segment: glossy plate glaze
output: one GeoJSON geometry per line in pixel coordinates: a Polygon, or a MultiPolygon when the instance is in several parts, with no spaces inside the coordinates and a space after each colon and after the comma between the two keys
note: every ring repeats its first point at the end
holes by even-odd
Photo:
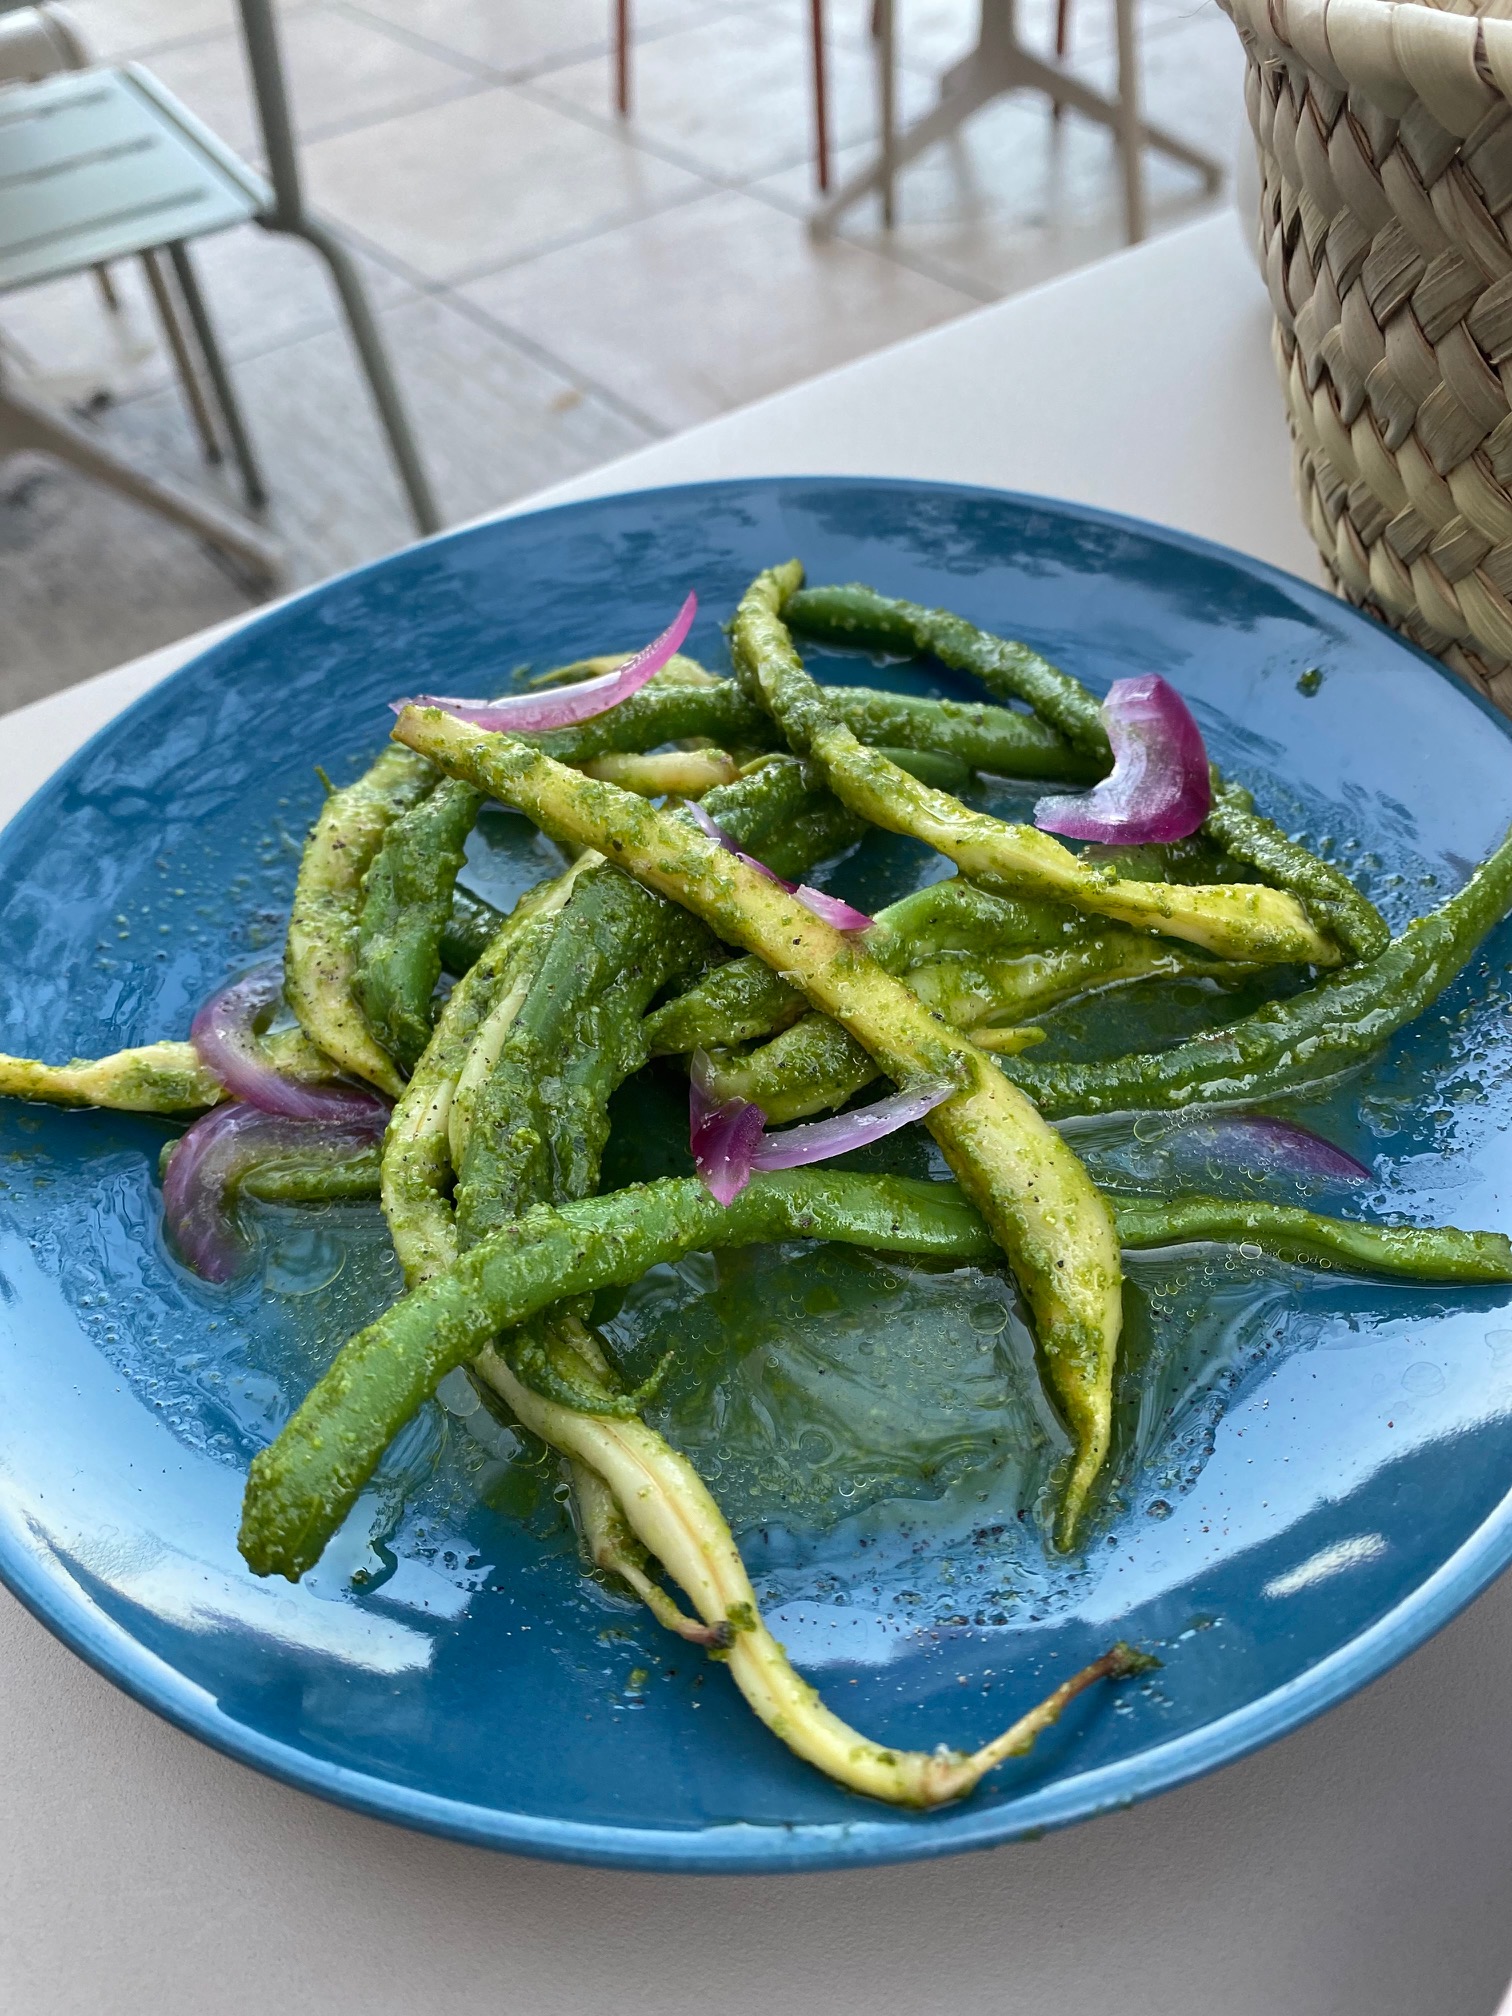
{"type": "MultiPolygon", "coordinates": [[[[733,1256],[651,1284],[614,1317],[627,1350],[679,1337],[694,1364],[667,1414],[731,1506],[779,1637],[847,1718],[888,1741],[975,1743],[1120,1634],[1161,1653],[1152,1681],[1085,1699],[1038,1749],[950,1812],[902,1816],[839,1791],[793,1760],[745,1712],[724,1675],[582,1580],[552,1471],[492,1426],[481,1438],[433,1407],[407,1435],[320,1569],[297,1588],[248,1576],[233,1546],[245,1467],[349,1329],[394,1290],[377,1212],[265,1213],[256,1278],[224,1291],[189,1279],[164,1250],[153,1164],[170,1128],[147,1119],[4,1105],[0,1127],[0,1574],[45,1623],[132,1694],[207,1741],[294,1784],[392,1819],[512,1850],[657,1869],[774,1870],[899,1859],[1019,1838],[1165,1789],[1286,1731],[1383,1671],[1464,1605],[1512,1556],[1512,1298],[1311,1276],[1230,1253],[1140,1259],[1131,1269],[1131,1346],[1109,1495],[1079,1559],[1052,1565],[1037,1527],[1060,1446],[1010,1294],[990,1276],[944,1280],[821,1252],[733,1256]],[[777,1396],[798,1422],[844,1387],[812,1448],[762,1441],[777,1396]],[[713,1405],[735,1426],[725,1463],[707,1434],[713,1405]],[[991,1431],[962,1444],[963,1412],[991,1431]]],[[[1158,669],[1191,698],[1215,752],[1288,825],[1342,850],[1398,924],[1457,884],[1512,817],[1512,737],[1443,670],[1316,589],[1195,539],[1041,500],[941,487],[798,478],[643,493],[511,519],[433,542],[319,589],[246,628],[141,700],[52,778],[0,841],[0,1049],[57,1058],[183,1032],[204,994],[280,937],[301,839],[320,799],[317,762],[343,782],[371,760],[395,693],[498,691],[515,669],[643,642],[695,585],[703,605],[692,649],[723,663],[719,626],[754,570],[796,552],[817,580],[863,579],[1022,637],[1092,684],[1158,669]]],[[[1376,1167],[1363,1209],[1508,1228],[1512,1100],[1505,927],[1432,1017],[1331,1098],[1291,1108],[1376,1167]]],[[[834,886],[870,903],[939,867],[889,848],[839,869],[834,886]]],[[[518,824],[493,815],[493,894],[533,881],[549,858],[518,824]]],[[[1132,1132],[1088,1148],[1160,1180],[1132,1132]]],[[[648,1130],[632,1098],[617,1137],[644,1158],[648,1130]]]]}

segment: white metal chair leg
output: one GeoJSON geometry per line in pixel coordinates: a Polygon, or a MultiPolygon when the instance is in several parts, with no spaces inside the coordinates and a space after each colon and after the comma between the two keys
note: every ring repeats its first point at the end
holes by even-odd
{"type": "Polygon", "coordinates": [[[160,254],[151,250],[141,255],[141,262],[166,344],[173,359],[186,405],[199,438],[206,461],[217,465],[222,459],[220,444],[195,361],[189,348],[174,300],[162,269],[160,254]]]}
{"type": "Polygon", "coordinates": [[[0,460],[28,449],[60,460],[196,536],[227,555],[261,586],[274,587],[281,577],[281,563],[274,545],[231,516],[181,491],[176,485],[144,474],[102,447],[85,429],[8,387],[0,387],[0,460]]]}
{"type": "Polygon", "coordinates": [[[1130,245],[1143,239],[1146,227],[1143,175],[1139,64],[1133,0],[1115,0],[1118,77],[1115,132],[1121,160],[1125,202],[1126,236],[1130,245]]]}
{"type": "Polygon", "coordinates": [[[879,116],[879,167],[884,227],[891,229],[896,221],[896,93],[895,0],[876,0],[875,13],[879,116]]]}

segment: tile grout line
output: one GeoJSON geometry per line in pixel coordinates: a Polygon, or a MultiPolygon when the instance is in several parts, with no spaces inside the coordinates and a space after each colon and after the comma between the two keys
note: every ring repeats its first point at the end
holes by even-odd
{"type": "MultiPolygon", "coordinates": [[[[665,437],[668,429],[622,396],[534,339],[493,317],[460,294],[456,282],[432,280],[412,269],[400,258],[343,224],[339,229],[343,242],[405,284],[417,299],[396,301],[374,310],[380,326],[390,317],[414,308],[418,301],[435,302],[502,340],[532,362],[554,372],[568,387],[598,401],[604,408],[654,439],[665,437]]],[[[241,366],[260,361],[324,335],[336,334],[351,342],[345,321],[338,309],[328,320],[311,321],[228,359],[233,375],[241,366]]],[[[111,402],[113,410],[173,392],[176,384],[170,371],[154,383],[144,385],[111,402]]]]}

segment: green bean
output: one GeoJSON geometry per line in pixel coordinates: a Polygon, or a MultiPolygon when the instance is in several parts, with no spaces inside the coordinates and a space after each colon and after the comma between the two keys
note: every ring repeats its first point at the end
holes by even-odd
{"type": "Polygon", "coordinates": [[[694,969],[708,946],[707,935],[696,921],[656,900],[604,861],[587,868],[550,924],[549,938],[480,1091],[466,1145],[457,1165],[456,1218],[463,1248],[531,1203],[583,1196],[596,1187],[599,1162],[608,1132],[607,1100],[620,1083],[645,1060],[644,1008],[676,972],[694,969]]]}
{"type": "Polygon", "coordinates": [[[498,929],[488,948],[452,990],[429,1043],[392,1113],[384,1139],[381,1170],[383,1210],[400,1265],[412,1285],[449,1265],[457,1253],[451,1190],[453,1171],[450,1143],[452,1112],[463,1071],[481,1030],[513,985],[521,944],[542,910],[565,901],[577,868],[528,892],[498,929]]]}
{"type": "Polygon", "coordinates": [[[0,1055],[0,1095],[60,1105],[165,1114],[193,1112],[212,1106],[224,1097],[224,1088],[188,1042],[164,1041],[126,1049],[95,1060],[78,1058],[52,1066],[33,1059],[0,1055]]]}
{"type": "Polygon", "coordinates": [[[1275,824],[1254,811],[1252,795],[1243,786],[1223,780],[1215,770],[1212,806],[1203,830],[1233,857],[1250,865],[1276,886],[1288,888],[1301,898],[1313,918],[1334,937],[1354,960],[1370,960],[1380,955],[1390,942],[1390,930],[1380,913],[1339,868],[1323,861],[1283,833],[1275,824]]]}
{"type": "MultiPolygon", "coordinates": [[[[879,912],[867,937],[868,950],[890,973],[905,974],[914,966],[965,947],[986,956],[1073,941],[1091,928],[1066,906],[998,897],[958,876],[918,891],[879,912]]],[[[649,1018],[647,1032],[651,1054],[685,1054],[699,1048],[715,1050],[774,1034],[805,1013],[806,999],[761,960],[750,956],[717,966],[649,1018]]]]}
{"type": "Polygon", "coordinates": [[[697,800],[714,788],[735,782],[740,773],[740,765],[723,750],[710,747],[641,753],[610,754],[578,765],[587,775],[608,781],[644,796],[674,795],[697,800]]]}
{"type": "Polygon", "coordinates": [[[1001,1096],[1009,1082],[968,1040],[941,1022],[857,944],[821,921],[785,890],[702,834],[685,815],[670,813],[555,764],[515,738],[485,735],[436,710],[409,707],[394,732],[441,766],[521,809],[558,842],[594,847],[636,879],[691,910],[724,939],[758,953],[844,1026],[901,1086],[951,1082],[961,1088],[931,1112],[926,1123],[1000,1238],[1035,1317],[1041,1348],[1078,1442],[1078,1457],[1065,1500],[1060,1537],[1069,1546],[1082,1505],[1104,1457],[1110,1426],[1113,1363],[1121,1319],[1118,1252],[1110,1216],[1078,1160],[1026,1099],[1001,1096]]]}
{"type": "Polygon", "coordinates": [[[335,1156],[318,1154],[319,1142],[312,1142],[309,1154],[275,1156],[247,1171],[236,1186],[241,1192],[265,1202],[299,1204],[362,1200],[379,1196],[381,1177],[380,1148],[375,1144],[335,1156]]]}
{"type": "MultiPolygon", "coordinates": [[[[522,1387],[496,1353],[486,1351],[479,1370],[532,1430],[600,1477],[641,1544],[657,1556],[697,1609],[742,1694],[759,1719],[797,1755],[855,1791],[906,1807],[930,1808],[964,1796],[1002,1761],[1027,1753],[1040,1733],[1055,1722],[1071,1699],[1101,1679],[1118,1679],[1142,1672],[1159,1663],[1121,1643],[1065,1682],[1013,1726],[972,1754],[953,1751],[943,1744],[928,1752],[882,1747],[840,1720],[799,1676],[763,1621],[734,1539],[712,1496],[687,1460],[640,1421],[608,1421],[561,1408],[522,1387]]],[[[695,1631],[678,1614],[671,1627],[691,1637],[695,1631]]]]}
{"type": "Polygon", "coordinates": [[[457,977],[464,975],[482,954],[503,921],[504,914],[470,890],[459,886],[454,889],[450,911],[440,939],[439,949],[443,970],[457,977]]]}
{"type": "MultiPolygon", "coordinates": [[[[710,1625],[686,1616],[647,1572],[651,1557],[602,1475],[583,1458],[569,1458],[573,1497],[578,1509],[583,1543],[592,1565],[626,1583],[662,1626],[689,1641],[717,1649],[727,1649],[735,1634],[724,1617],[710,1625]]],[[[571,1416],[565,1424],[557,1413],[547,1413],[540,1397],[513,1380],[497,1386],[505,1400],[517,1389],[531,1430],[550,1446],[556,1446],[551,1430],[570,1437],[574,1431],[571,1416]]]]}
{"type": "MultiPolygon", "coordinates": [[[[709,1089],[721,1100],[740,1098],[760,1106],[769,1122],[784,1123],[837,1108],[879,1076],[877,1064],[861,1045],[827,1016],[810,1012],[758,1048],[742,1056],[719,1051],[710,1054],[709,1089]]],[[[1022,1048],[1030,1048],[1044,1037],[1036,1028],[999,1032],[1022,1048]]]]}
{"type": "Polygon", "coordinates": [[[1152,979],[1211,979],[1231,985],[1251,971],[1235,962],[1216,962],[1176,942],[1161,942],[1116,929],[1051,951],[1027,953],[1010,960],[943,959],[909,969],[909,983],[921,998],[957,1027],[974,1031],[993,1018],[1009,1024],[1025,1022],[1057,1005],[1088,994],[1152,979]]]}
{"type": "Polygon", "coordinates": [[[1392,1035],[1424,1013],[1464,968],[1485,935],[1512,907],[1512,838],[1512,833],[1442,907],[1415,921],[1376,958],[1341,971],[1289,999],[1272,1002],[1226,1026],[1159,1052],[1136,1053],[1106,1062],[1041,1065],[1013,1060],[1004,1066],[1047,1114],[1055,1117],[1135,1110],[1172,1110],[1198,1103],[1244,1105],[1325,1083],[1364,1064],[1392,1035]]]}
{"type": "Polygon", "coordinates": [[[765,748],[773,745],[768,722],[733,681],[705,676],[695,681],[669,667],[620,705],[571,727],[534,733],[528,739],[561,763],[578,765],[612,754],[642,753],[666,743],[706,737],[724,748],[765,748]]]}
{"type": "Polygon", "coordinates": [[[1444,1284],[1489,1285],[1512,1282],[1512,1241],[1499,1232],[1381,1225],[1324,1216],[1302,1208],[1201,1196],[1177,1197],[1166,1200],[1116,1196],[1111,1199],[1122,1240],[1131,1251],[1191,1244],[1233,1244],[1256,1247],[1275,1257],[1297,1264],[1335,1266],[1346,1272],[1444,1284]]]}
{"type": "Polygon", "coordinates": [[[455,880],[464,860],[465,844],[484,802],[480,792],[448,778],[393,822],[367,872],[357,930],[353,987],[371,1032],[407,1074],[414,1067],[431,1036],[434,992],[441,972],[441,940],[452,913],[455,880]]]}
{"type": "MultiPolygon", "coordinates": [[[[791,626],[819,638],[907,656],[932,654],[953,669],[975,675],[992,692],[1025,700],[1075,748],[1106,767],[1111,756],[1098,702],[1086,688],[1022,645],[993,636],[949,612],[885,598],[862,586],[801,588],[786,607],[791,626]]],[[[1203,830],[1237,860],[1256,868],[1270,884],[1298,895],[1317,924],[1331,933],[1353,959],[1369,959],[1383,950],[1390,935],[1383,918],[1340,869],[1320,860],[1255,811],[1248,791],[1224,783],[1216,770],[1214,803],[1203,830]]]]}
{"type": "Polygon", "coordinates": [[[755,1179],[730,1207],[720,1207],[697,1179],[676,1179],[528,1212],[490,1235],[447,1270],[412,1292],[349,1342],[271,1446],[256,1457],[248,1483],[241,1545],[253,1572],[298,1576],[314,1563],[367,1481],[388,1443],[447,1373],[477,1355],[498,1331],[515,1328],[551,1303],[611,1285],[629,1285],[661,1261],[706,1248],[789,1237],[833,1238],[882,1250],[997,1257],[979,1219],[959,1194],[942,1186],[807,1170],[755,1179]]]}
{"type": "MultiPolygon", "coordinates": [[[[585,886],[538,943],[541,970],[516,968],[513,995],[496,1002],[490,1027],[475,1033],[448,1124],[465,1236],[530,1203],[580,1193],[594,1184],[609,1092],[646,1058],[642,1010],[673,974],[694,964],[711,943],[681,910],[611,868],[580,862],[585,886]],[[490,1102],[486,1127],[475,1151],[470,1146],[474,1105],[484,1097],[490,1102]],[[536,1194],[518,1187],[531,1166],[542,1183],[536,1194]],[[508,1067],[489,1089],[508,1042],[508,1067]],[[555,1166],[566,1188],[545,1179],[555,1166]]],[[[857,824],[787,756],[710,795],[710,806],[737,842],[766,852],[778,873],[802,874],[819,858],[854,839],[857,824]]]]}
{"type": "Polygon", "coordinates": [[[786,612],[791,627],[824,640],[903,657],[931,654],[951,669],[972,674],[995,696],[1025,701],[1042,720],[1057,730],[1070,746],[1106,770],[1112,757],[1098,702],[1087,689],[1023,644],[991,635],[950,612],[881,596],[857,583],[847,587],[801,587],[788,601],[786,612]]]}
{"type": "Polygon", "coordinates": [[[899,694],[869,687],[825,686],[825,697],[839,719],[863,742],[881,748],[897,748],[954,757],[971,771],[983,771],[1009,779],[1093,781],[1102,774],[1107,762],[1078,753],[1059,733],[1035,716],[999,707],[899,694]]]}
{"type": "MultiPolygon", "coordinates": [[[[76,1058],[63,1065],[49,1065],[36,1060],[0,1055],[0,1095],[66,1106],[168,1114],[189,1113],[206,1109],[222,1101],[226,1091],[218,1077],[203,1064],[191,1042],[166,1040],[113,1053],[98,1059],[76,1058]]],[[[269,1065],[285,1076],[316,1083],[338,1075],[332,1061],[313,1048],[297,1028],[275,1031],[261,1040],[269,1065]]]]}
{"type": "MultiPolygon", "coordinates": [[[[1112,932],[1090,936],[1059,949],[1000,962],[945,960],[907,970],[908,984],[919,997],[953,1026],[970,1032],[978,1046],[1004,1055],[1033,1046],[1045,1033],[1022,1025],[1056,1005],[1085,994],[1154,978],[1205,977],[1231,983],[1248,969],[1207,960],[1181,946],[1112,932]],[[1000,1017],[1007,1027],[982,1028],[988,1017],[1000,1017]]],[[[786,1122],[839,1107],[877,1077],[877,1067],[864,1049],[828,1017],[806,1014],[763,1045],[738,1058],[715,1054],[710,1087],[721,1098],[741,1097],[761,1106],[770,1121],[786,1122]]]]}
{"type": "MultiPolygon", "coordinates": [[[[635,1282],[651,1268],[702,1250],[792,1238],[829,1240],[956,1263],[997,1264],[1002,1256],[982,1217],[955,1184],[811,1169],[756,1176],[728,1208],[719,1206],[696,1178],[672,1178],[554,1207],[539,1206],[490,1235],[452,1266],[424,1282],[348,1343],[272,1445],[255,1459],[248,1485],[240,1544],[253,1571],[297,1577],[314,1563],[400,1428],[449,1370],[474,1358],[500,1329],[515,1327],[560,1297],[635,1282]]],[[[1121,1233],[1138,1249],[1238,1239],[1286,1257],[1338,1261],[1363,1272],[1459,1283],[1512,1281],[1512,1242],[1499,1233],[1372,1226],[1267,1204],[1188,1196],[1169,1202],[1137,1197],[1112,1200],[1121,1233]]]]}
{"type": "Polygon", "coordinates": [[[1235,960],[1333,965],[1339,950],[1315,928],[1296,896],[1258,884],[1190,885],[1125,880],[1092,865],[1034,827],[1006,824],[909,779],[900,769],[860,743],[828,708],[821,688],[805,672],[783,620],[783,606],[801,582],[802,568],[793,561],[761,576],[741,602],[732,629],[732,650],[741,681],[770,708],[797,752],[814,758],[837,797],[878,826],[924,840],[955,861],[963,873],[1011,891],[1049,897],[1143,930],[1183,939],[1235,960]]]}
{"type": "Polygon", "coordinates": [[[357,928],[364,877],[389,827],[436,785],[435,771],[408,752],[389,747],[356,783],[329,795],[304,848],[289,924],[285,958],[285,991],[289,1003],[310,1041],[348,1071],[397,1098],[404,1079],[369,1030],[354,991],[357,928]]]}
{"type": "MultiPolygon", "coordinates": [[[[1069,748],[1064,738],[1032,716],[1001,707],[903,695],[863,686],[827,688],[839,714],[862,741],[956,759],[967,767],[1013,778],[1071,780],[1096,778],[1106,766],[1106,742],[1100,765],[1069,748]]],[[[766,748],[774,743],[770,717],[731,680],[709,678],[690,684],[670,667],[620,707],[574,727],[527,737],[560,762],[579,765],[608,754],[645,751],[667,742],[705,736],[725,748],[766,748]]],[[[584,661],[603,669],[619,660],[584,661]]]]}

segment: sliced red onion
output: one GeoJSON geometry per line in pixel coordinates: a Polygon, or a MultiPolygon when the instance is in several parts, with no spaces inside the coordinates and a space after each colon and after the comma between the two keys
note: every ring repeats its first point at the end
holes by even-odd
{"type": "Polygon", "coordinates": [[[568,726],[610,711],[637,692],[675,655],[692,627],[698,605],[697,594],[690,591],[673,623],[654,641],[614,671],[561,689],[484,701],[425,695],[390,703],[396,714],[409,705],[435,707],[485,730],[520,733],[541,732],[568,726]]]}
{"type": "Polygon", "coordinates": [[[817,890],[806,884],[799,884],[790,891],[800,903],[832,928],[844,932],[861,932],[869,929],[873,921],[870,916],[841,899],[817,890]]]}
{"type": "Polygon", "coordinates": [[[710,1058],[701,1050],[695,1053],[690,1066],[690,1145],[698,1174],[720,1205],[728,1206],[744,1189],[755,1171],[779,1171],[833,1158],[879,1140],[925,1116],[957,1089],[949,1084],[936,1084],[896,1093],[873,1104],[826,1121],[799,1125],[768,1137],[765,1133],[765,1114],[758,1105],[737,1097],[720,1101],[712,1089],[710,1058]]]}
{"type": "Polygon", "coordinates": [[[173,1147],[163,1178],[165,1217],[176,1246],[192,1270],[217,1284],[232,1279],[246,1261],[248,1246],[231,1210],[236,1186],[250,1168],[281,1154],[336,1160],[380,1139],[389,1113],[384,1103],[372,1094],[365,1115],[354,1113],[338,1124],[316,1126],[230,1100],[199,1117],[173,1147]]]}
{"type": "Polygon", "coordinates": [[[373,1110],[376,1095],[358,1087],[338,1084],[312,1085],[280,1075],[271,1065],[258,1039],[258,1028],[280,999],[283,979],[281,965],[271,963],[255,969],[211,997],[198,1011],[191,1026],[190,1039],[201,1061],[221,1080],[232,1097],[264,1112],[297,1121],[338,1123],[361,1118],[373,1110]]]}
{"type": "Polygon", "coordinates": [[[1178,1121],[1151,1139],[1150,1145],[1165,1151],[1174,1165],[1191,1174],[1216,1165],[1222,1171],[1250,1177],[1288,1176],[1308,1180],[1353,1184],[1373,1180],[1373,1171],[1343,1150],[1292,1121],[1256,1113],[1218,1112],[1178,1121]]]}
{"type": "Polygon", "coordinates": [[[778,875],[763,862],[740,849],[728,833],[695,801],[686,801],[686,809],[703,832],[745,865],[782,888],[832,928],[846,932],[860,932],[870,928],[874,920],[868,915],[841,899],[817,890],[806,884],[796,885],[778,875]]]}
{"type": "Polygon", "coordinates": [[[1042,797],[1035,806],[1035,825],[1042,830],[1086,841],[1138,844],[1171,842],[1195,834],[1211,807],[1211,786],[1208,760],[1200,730],[1181,696],[1158,674],[1114,681],[1102,710],[1115,761],[1111,773],[1088,793],[1042,797]]]}
{"type": "Polygon", "coordinates": [[[803,1166],[852,1151],[887,1136],[926,1116],[959,1088],[950,1084],[935,1084],[898,1092],[874,1103],[827,1120],[797,1125],[762,1139],[751,1161],[754,1170],[773,1171],[803,1166]]]}
{"type": "Polygon", "coordinates": [[[690,1065],[690,1146],[697,1173],[718,1203],[727,1207],[749,1182],[753,1155],[764,1132],[765,1114],[757,1104],[738,1098],[720,1101],[710,1086],[710,1060],[704,1051],[695,1052],[690,1065]]]}

